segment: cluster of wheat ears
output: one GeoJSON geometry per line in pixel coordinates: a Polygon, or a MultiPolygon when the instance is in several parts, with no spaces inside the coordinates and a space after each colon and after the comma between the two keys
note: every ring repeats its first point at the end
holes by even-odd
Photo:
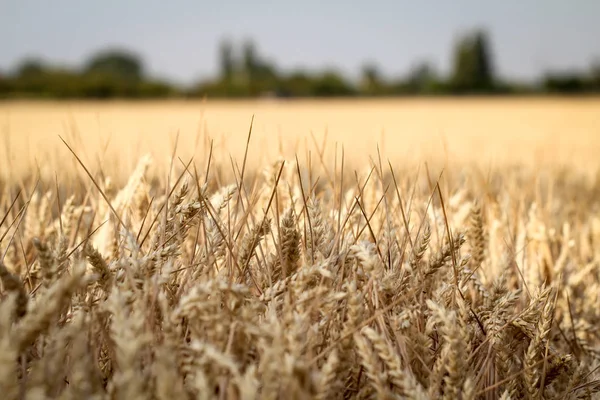
{"type": "Polygon", "coordinates": [[[309,399],[367,398],[446,399],[592,399],[600,393],[600,217],[596,209],[600,182],[589,182],[570,170],[548,172],[508,168],[485,175],[465,169],[439,179],[398,170],[374,157],[365,173],[344,174],[344,167],[317,175],[295,159],[270,164],[262,173],[237,167],[229,184],[220,181],[209,160],[199,169],[195,162],[174,162],[167,182],[147,178],[152,159],[143,157],[122,189],[87,170],[87,189],[67,193],[52,182],[2,183],[0,235],[2,295],[0,305],[0,392],[3,399],[309,399]]]}

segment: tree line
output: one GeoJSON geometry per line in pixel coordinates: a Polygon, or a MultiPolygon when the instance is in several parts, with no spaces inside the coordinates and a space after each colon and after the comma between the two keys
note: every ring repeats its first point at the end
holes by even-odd
{"type": "Polygon", "coordinates": [[[359,82],[351,82],[334,69],[314,72],[301,71],[283,72],[262,57],[253,41],[245,41],[237,50],[228,39],[221,43],[219,49],[219,72],[217,76],[197,83],[186,88],[176,87],[168,82],[150,78],[146,73],[142,60],[132,52],[121,50],[105,50],[96,54],[80,69],[75,70],[50,66],[39,60],[31,59],[23,61],[15,70],[5,74],[0,73],[0,98],[147,98],[185,97],[240,98],[269,96],[278,97],[316,97],[458,95],[480,94],[491,95],[555,93],[560,94],[600,94],[600,63],[592,64],[588,71],[576,72],[546,72],[537,82],[517,83],[500,79],[495,71],[494,57],[487,31],[475,30],[459,38],[453,50],[451,72],[446,76],[441,76],[430,63],[421,63],[405,76],[394,79],[384,79],[375,64],[364,65],[359,82]]]}

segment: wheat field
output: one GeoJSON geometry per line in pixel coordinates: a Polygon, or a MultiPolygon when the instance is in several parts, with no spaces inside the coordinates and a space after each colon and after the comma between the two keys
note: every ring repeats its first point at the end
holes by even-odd
{"type": "Polygon", "coordinates": [[[0,222],[0,391],[5,399],[558,399],[595,399],[600,394],[600,185],[597,156],[600,145],[600,100],[498,99],[424,100],[368,101],[93,103],[0,103],[2,139],[0,222]]]}
{"type": "Polygon", "coordinates": [[[237,160],[243,159],[250,122],[254,118],[252,142],[247,162],[256,169],[279,158],[298,158],[308,163],[307,151],[312,150],[313,163],[320,164],[317,149],[323,150],[324,161],[333,169],[337,144],[338,152],[344,147],[346,161],[359,168],[380,148],[393,163],[413,166],[426,162],[464,165],[475,163],[485,169],[521,164],[541,168],[567,165],[588,172],[597,168],[597,150],[600,146],[600,100],[594,99],[467,99],[296,101],[157,102],[61,103],[0,103],[0,130],[5,145],[0,147],[0,155],[3,163],[2,176],[6,179],[16,179],[32,172],[32,164],[40,167],[40,173],[51,178],[70,156],[59,135],[70,143],[91,168],[104,170],[115,179],[126,180],[127,171],[132,171],[140,157],[150,152],[162,167],[168,166],[178,136],[177,155],[183,159],[208,157],[209,142],[213,141],[215,161],[231,169],[230,156],[237,160]]]}

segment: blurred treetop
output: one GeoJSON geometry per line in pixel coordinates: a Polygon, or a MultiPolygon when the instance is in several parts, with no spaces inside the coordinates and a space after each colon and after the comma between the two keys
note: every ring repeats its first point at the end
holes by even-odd
{"type": "Polygon", "coordinates": [[[593,63],[588,71],[566,72],[548,71],[537,81],[524,84],[501,80],[495,73],[495,60],[490,37],[485,30],[474,30],[458,38],[452,52],[452,69],[448,77],[439,75],[430,63],[421,60],[406,76],[385,79],[374,63],[364,64],[359,82],[351,82],[334,69],[317,72],[300,71],[281,72],[274,63],[263,58],[254,42],[247,40],[238,47],[228,40],[223,40],[219,47],[219,75],[185,88],[178,88],[168,82],[152,79],[146,75],[144,63],[140,57],[131,51],[120,49],[105,49],[95,54],[78,70],[55,67],[47,64],[43,60],[31,58],[25,60],[11,73],[0,73],[0,98],[92,98],[96,99],[125,98],[206,97],[242,98],[255,97],[309,97],[459,95],[482,94],[491,95],[555,93],[566,94],[600,94],[600,62],[593,63]]]}

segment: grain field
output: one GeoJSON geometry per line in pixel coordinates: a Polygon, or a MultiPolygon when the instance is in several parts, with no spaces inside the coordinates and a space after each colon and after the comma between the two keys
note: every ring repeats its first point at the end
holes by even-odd
{"type": "Polygon", "coordinates": [[[600,393],[600,189],[597,154],[600,147],[600,100],[500,99],[424,100],[365,101],[93,103],[2,103],[0,109],[2,132],[0,222],[0,391],[5,399],[484,399],[596,399],[600,393]]]}

